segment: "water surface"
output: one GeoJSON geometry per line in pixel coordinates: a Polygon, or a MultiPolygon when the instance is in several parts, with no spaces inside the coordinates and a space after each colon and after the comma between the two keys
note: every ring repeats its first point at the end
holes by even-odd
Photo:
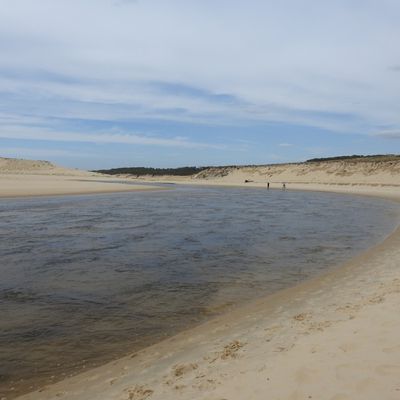
{"type": "Polygon", "coordinates": [[[9,399],[22,392],[127,354],[242,303],[287,287],[322,272],[382,239],[397,224],[398,206],[382,200],[332,194],[250,189],[178,187],[173,190],[85,196],[0,200],[0,393],[9,399]]]}

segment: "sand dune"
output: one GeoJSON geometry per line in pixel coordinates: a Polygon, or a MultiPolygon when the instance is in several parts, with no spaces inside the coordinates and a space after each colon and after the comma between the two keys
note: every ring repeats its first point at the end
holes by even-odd
{"type": "Polygon", "coordinates": [[[281,189],[284,182],[287,190],[299,190],[322,191],[368,195],[390,198],[400,197],[400,157],[389,158],[373,161],[365,160],[330,161],[306,163],[280,164],[260,166],[228,167],[209,168],[191,177],[162,176],[145,176],[138,178],[134,178],[127,175],[121,176],[121,178],[145,182],[168,182],[181,184],[231,186],[261,187],[265,188],[268,181],[271,189],[281,189]]]}
{"type": "Polygon", "coordinates": [[[80,194],[88,194],[155,189],[148,186],[129,185],[111,182],[115,179],[108,176],[82,170],[63,168],[46,161],[36,161],[5,158],[0,158],[0,197],[41,196],[57,195],[80,194]]]}
{"type": "Polygon", "coordinates": [[[15,159],[13,158],[4,158],[0,157],[0,174],[12,174],[33,175],[31,174],[39,175],[55,175],[78,176],[95,176],[99,174],[97,174],[77,169],[70,169],[58,166],[48,161],[38,160],[15,159]]]}
{"type": "Polygon", "coordinates": [[[211,168],[204,171],[193,177],[193,180],[207,180],[223,182],[244,182],[244,180],[252,180],[257,183],[262,183],[269,182],[273,184],[280,184],[284,182],[288,184],[294,183],[301,184],[374,185],[380,185],[400,186],[400,159],[390,159],[386,161],[334,161],[312,162],[292,164],[280,164],[265,166],[241,167],[211,168]]]}
{"type": "Polygon", "coordinates": [[[139,177],[127,175],[120,175],[118,177],[149,181],[171,181],[198,184],[241,185],[248,181],[247,186],[265,186],[268,181],[271,186],[280,188],[284,182],[289,185],[327,185],[350,186],[383,186],[400,187],[400,157],[378,157],[374,159],[363,159],[296,163],[250,166],[211,167],[191,177],[175,176],[143,176],[139,177]]]}

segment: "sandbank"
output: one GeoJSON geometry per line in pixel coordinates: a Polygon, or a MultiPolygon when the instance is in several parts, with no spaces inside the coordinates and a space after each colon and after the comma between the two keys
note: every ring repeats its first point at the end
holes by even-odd
{"type": "Polygon", "coordinates": [[[48,196],[91,194],[134,191],[154,190],[154,187],[142,185],[126,184],[118,183],[114,183],[111,178],[107,177],[85,176],[77,176],[22,174],[0,174],[0,198],[21,197],[48,196]]]}
{"type": "Polygon", "coordinates": [[[129,185],[120,183],[114,183],[115,179],[110,176],[82,170],[62,167],[46,161],[5,158],[0,157],[0,198],[19,197],[48,196],[68,195],[91,194],[145,190],[154,189],[154,187],[142,185],[134,185],[130,180],[129,185]]]}

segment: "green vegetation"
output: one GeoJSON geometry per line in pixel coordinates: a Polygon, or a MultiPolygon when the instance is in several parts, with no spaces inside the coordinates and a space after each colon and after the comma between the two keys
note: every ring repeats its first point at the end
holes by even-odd
{"type": "Polygon", "coordinates": [[[92,172],[95,172],[112,175],[125,174],[140,176],[148,175],[155,176],[171,175],[176,176],[189,176],[194,175],[208,168],[209,167],[191,167],[169,168],[159,168],[137,167],[127,167],[125,168],[116,168],[105,170],[97,170],[92,172]]]}
{"type": "Polygon", "coordinates": [[[400,160],[400,156],[398,155],[389,154],[385,155],[365,155],[367,156],[361,155],[341,156],[322,158],[316,158],[310,159],[306,161],[307,163],[316,162],[339,161],[398,161],[400,160]]]}

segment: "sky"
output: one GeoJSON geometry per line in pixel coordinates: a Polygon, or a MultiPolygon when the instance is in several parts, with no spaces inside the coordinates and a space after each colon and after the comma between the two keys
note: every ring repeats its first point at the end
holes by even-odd
{"type": "Polygon", "coordinates": [[[400,0],[390,0],[139,0],[0,0],[0,156],[49,160],[65,166],[90,169],[130,166],[164,167],[280,163],[337,155],[400,153],[400,0]]]}

